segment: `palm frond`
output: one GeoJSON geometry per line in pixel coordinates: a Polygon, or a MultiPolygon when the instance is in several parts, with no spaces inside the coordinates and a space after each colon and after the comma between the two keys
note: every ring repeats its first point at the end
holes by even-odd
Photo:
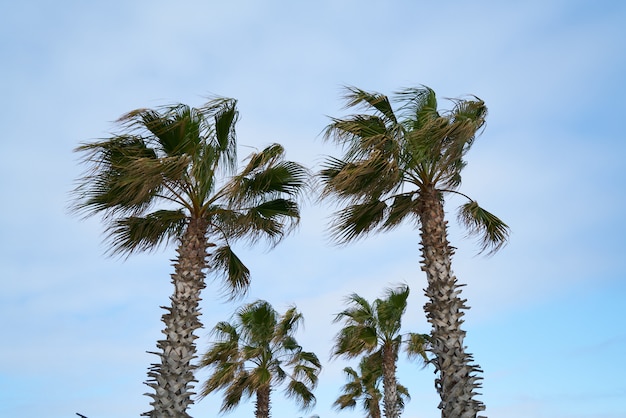
{"type": "Polygon", "coordinates": [[[416,211],[417,202],[414,198],[415,193],[404,193],[402,194],[398,194],[394,196],[391,204],[388,209],[388,213],[382,226],[382,229],[386,230],[390,230],[400,225],[406,218],[412,218],[417,221],[419,217],[416,211]]]}
{"type": "Polygon", "coordinates": [[[285,391],[287,398],[294,399],[301,409],[306,410],[310,409],[316,404],[316,399],[313,393],[310,389],[310,385],[308,385],[300,381],[296,380],[291,380],[288,385],[287,389],[285,391]]]}
{"type": "Polygon", "coordinates": [[[165,244],[181,236],[186,225],[187,219],[185,213],[181,210],[176,211],[168,210],[159,210],[142,217],[129,217],[118,219],[112,222],[107,239],[111,244],[111,254],[125,254],[129,255],[135,252],[144,251],[152,251],[157,249],[163,244],[165,244]]]}
{"type": "Polygon", "coordinates": [[[232,299],[242,296],[246,293],[250,283],[250,271],[237,256],[233,251],[229,245],[224,245],[217,248],[212,252],[210,264],[211,268],[222,280],[229,296],[232,299]]]}
{"type": "Polygon", "coordinates": [[[408,286],[403,285],[394,289],[390,288],[386,289],[384,299],[376,299],[375,304],[375,309],[377,313],[378,325],[381,332],[385,334],[387,340],[392,340],[400,332],[402,317],[406,311],[407,301],[410,292],[408,286]]]}
{"type": "Polygon", "coordinates": [[[298,224],[300,217],[298,206],[294,201],[279,198],[261,203],[257,206],[246,208],[230,219],[233,222],[227,226],[231,238],[247,239],[251,245],[255,243],[262,238],[267,239],[270,245],[275,245],[298,224]]]}
{"type": "Polygon", "coordinates": [[[134,136],[118,136],[108,140],[82,145],[75,150],[85,153],[82,162],[88,164],[88,169],[84,176],[79,179],[79,184],[73,192],[74,202],[72,206],[72,210],[89,216],[103,212],[106,218],[117,214],[139,214],[149,206],[154,197],[161,189],[163,185],[163,178],[160,174],[155,177],[152,162],[157,161],[153,150],[147,147],[145,143],[141,138],[134,136]],[[147,168],[145,172],[141,169],[144,164],[147,168]]]}
{"type": "Polygon", "coordinates": [[[310,173],[305,167],[292,161],[284,161],[284,148],[278,144],[272,144],[260,152],[251,154],[247,165],[233,179],[226,188],[226,193],[232,205],[244,205],[257,204],[263,200],[280,197],[295,197],[308,188],[310,179],[310,173]]]}
{"type": "Polygon", "coordinates": [[[292,306],[281,316],[280,321],[276,325],[274,332],[274,340],[279,341],[285,340],[287,338],[293,338],[292,336],[297,330],[299,326],[303,323],[304,319],[302,314],[297,310],[295,306],[292,306]]]}
{"type": "Polygon", "coordinates": [[[489,250],[488,255],[493,254],[502,248],[507,243],[510,231],[508,226],[497,217],[491,213],[481,208],[476,201],[471,201],[459,207],[458,218],[460,223],[468,229],[468,236],[477,236],[480,242],[480,253],[489,250]]]}
{"type": "Polygon", "coordinates": [[[427,349],[430,343],[430,337],[428,334],[410,333],[408,335],[408,339],[405,343],[405,350],[409,358],[419,358],[426,364],[428,361],[427,353],[427,349]]]}
{"type": "Polygon", "coordinates": [[[348,243],[364,236],[378,228],[380,224],[384,222],[384,217],[388,208],[385,202],[377,200],[373,200],[365,203],[351,205],[339,211],[335,219],[331,225],[331,235],[338,243],[348,243]]]}
{"type": "Polygon", "coordinates": [[[422,129],[425,124],[429,124],[433,120],[439,118],[439,114],[437,110],[437,99],[434,90],[426,86],[422,86],[417,88],[407,88],[395,93],[395,97],[401,105],[399,109],[400,114],[407,125],[408,130],[413,131],[422,129]]]}
{"type": "Polygon", "coordinates": [[[207,138],[211,148],[215,153],[215,160],[225,175],[230,175],[234,173],[237,165],[237,154],[235,125],[238,120],[237,101],[234,99],[216,96],[211,98],[197,110],[205,116],[203,120],[206,126],[203,125],[203,131],[207,133],[207,138]]]}
{"type": "Polygon", "coordinates": [[[368,92],[353,86],[346,86],[345,88],[346,92],[344,96],[346,103],[346,108],[349,108],[361,105],[375,109],[390,122],[396,122],[396,118],[393,109],[387,96],[383,94],[374,92],[368,92]]]}

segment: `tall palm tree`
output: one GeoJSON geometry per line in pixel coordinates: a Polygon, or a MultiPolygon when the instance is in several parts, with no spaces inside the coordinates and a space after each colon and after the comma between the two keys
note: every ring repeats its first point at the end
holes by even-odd
{"type": "Polygon", "coordinates": [[[507,242],[509,231],[507,225],[459,191],[462,170],[466,165],[464,158],[484,124],[487,110],[483,101],[474,97],[468,100],[454,100],[453,110],[439,113],[434,91],[427,87],[406,89],[397,94],[398,109],[394,111],[388,96],[349,87],[346,95],[347,107],[363,107],[367,111],[340,119],[334,118],[325,132],[325,137],[341,145],[344,150],[344,158],[328,158],[321,173],[324,186],[323,196],[336,198],[345,203],[344,208],[339,210],[331,227],[335,239],[344,244],[371,233],[390,230],[409,220],[419,226],[421,234],[422,269],[426,272],[428,283],[426,291],[428,301],[424,308],[432,328],[431,348],[438,377],[435,384],[441,398],[440,408],[444,418],[475,417],[484,407],[483,403],[475,399],[476,389],[480,387],[480,368],[472,363],[472,356],[465,352],[463,341],[465,333],[461,328],[463,312],[468,307],[460,296],[460,287],[450,265],[454,251],[447,239],[447,223],[444,216],[444,197],[452,193],[468,200],[460,208],[458,220],[469,229],[469,235],[479,236],[482,251],[495,252],[507,242]]]}
{"type": "Polygon", "coordinates": [[[250,272],[233,251],[230,244],[240,238],[252,242],[264,237],[275,243],[299,221],[299,211],[295,198],[306,185],[307,173],[303,166],[284,160],[284,149],[276,143],[250,156],[245,166],[237,173],[235,124],[238,118],[235,99],[214,98],[199,109],[180,104],[156,109],[137,109],[126,114],[117,121],[123,132],[101,141],[83,144],[76,151],[83,153],[88,169],[74,191],[74,210],[87,216],[101,214],[105,220],[111,254],[129,255],[138,251],[153,250],[163,244],[178,240],[177,253],[171,278],[174,285],[171,303],[163,317],[165,338],[157,342],[159,362],[151,367],[147,384],[152,388],[152,410],[143,415],[154,417],[187,417],[187,407],[194,402],[191,398],[194,380],[192,360],[196,357],[195,330],[201,327],[199,304],[207,270],[224,279],[226,289],[232,297],[244,293],[250,281],[250,272]]]}
{"type": "MultiPolygon", "coordinates": [[[[358,402],[360,401],[367,418],[381,418],[381,414],[380,403],[383,396],[380,390],[380,383],[382,379],[382,369],[380,363],[376,362],[374,358],[370,356],[364,356],[359,363],[358,371],[350,367],[344,368],[344,372],[348,381],[342,388],[342,393],[333,405],[339,410],[355,408],[358,402]]],[[[405,400],[410,399],[408,389],[401,384],[397,384],[398,400],[398,408],[400,411],[404,408],[405,400]]]]}
{"type": "Polygon", "coordinates": [[[294,337],[295,332],[303,320],[302,314],[292,306],[282,316],[266,301],[260,300],[244,306],[237,311],[233,323],[219,322],[212,331],[216,339],[202,357],[201,366],[211,369],[210,376],[202,388],[201,396],[206,396],[216,390],[223,390],[224,394],[221,412],[227,412],[238,406],[242,398],[256,397],[256,406],[255,417],[260,418],[269,418],[271,391],[288,380],[285,392],[287,397],[295,399],[304,410],[315,405],[315,397],[312,392],[317,383],[321,365],[316,354],[303,350],[294,337]]]}
{"type": "Polygon", "coordinates": [[[403,342],[403,337],[400,332],[402,316],[406,310],[409,288],[405,284],[395,289],[386,289],[385,298],[376,300],[371,304],[364,298],[356,294],[351,294],[347,299],[349,307],[335,316],[335,322],[344,322],[344,327],[336,334],[333,355],[354,358],[364,354],[368,355],[365,369],[370,379],[376,377],[376,368],[372,365],[379,365],[384,388],[383,405],[386,418],[399,418],[402,403],[398,396],[398,384],[396,378],[396,368],[399,350],[402,344],[411,356],[419,354],[425,357],[424,347],[426,343],[426,335],[410,333],[407,340],[403,342]]]}

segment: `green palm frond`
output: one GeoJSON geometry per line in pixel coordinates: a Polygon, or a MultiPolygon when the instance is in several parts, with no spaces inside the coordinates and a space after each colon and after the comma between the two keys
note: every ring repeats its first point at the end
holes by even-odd
{"type": "Polygon", "coordinates": [[[285,391],[287,398],[294,399],[301,409],[306,410],[310,409],[316,404],[316,399],[313,393],[309,388],[310,386],[300,381],[291,379],[285,391]]]}
{"type": "Polygon", "coordinates": [[[137,251],[146,251],[155,250],[160,246],[178,238],[182,233],[186,225],[187,218],[183,211],[161,210],[149,214],[144,217],[131,217],[123,218],[113,221],[113,225],[109,230],[108,240],[111,244],[111,254],[124,254],[129,255],[137,251]]]}
{"type": "Polygon", "coordinates": [[[274,334],[274,340],[277,342],[284,341],[288,339],[295,341],[293,335],[297,330],[299,326],[303,323],[304,319],[302,314],[298,312],[295,306],[292,306],[281,316],[280,321],[276,324],[274,334]]]}
{"type": "Polygon", "coordinates": [[[232,380],[230,385],[226,386],[221,407],[220,412],[224,413],[232,411],[240,404],[242,397],[248,398],[253,395],[250,393],[251,383],[251,379],[248,373],[242,372],[232,380]]]}
{"type": "Polygon", "coordinates": [[[491,213],[481,208],[476,201],[470,201],[459,208],[458,216],[459,222],[468,229],[468,235],[473,236],[477,236],[480,242],[480,253],[489,250],[488,254],[493,254],[501,248],[507,243],[510,231],[508,226],[497,217],[491,213]]]}
{"type": "Polygon", "coordinates": [[[381,332],[385,335],[388,340],[394,339],[398,334],[400,330],[402,317],[406,311],[407,301],[409,294],[409,286],[403,285],[395,289],[389,288],[385,290],[385,298],[381,299],[376,299],[375,304],[375,309],[377,313],[378,323],[381,332]]]}
{"type": "Polygon", "coordinates": [[[362,409],[370,416],[380,416],[380,403],[383,397],[379,388],[382,377],[382,370],[379,363],[370,356],[367,356],[362,358],[359,364],[358,372],[350,367],[344,368],[344,372],[348,381],[342,388],[342,395],[334,402],[333,406],[339,410],[355,408],[359,400],[362,405],[362,409]]]}
{"type": "Polygon", "coordinates": [[[236,106],[236,100],[229,100],[219,99],[208,106],[214,106],[217,110],[214,115],[215,123],[215,134],[216,146],[222,159],[222,163],[228,167],[235,168],[236,156],[236,136],[234,128],[239,116],[236,106]]]}
{"type": "Polygon", "coordinates": [[[259,153],[253,153],[249,158],[247,166],[237,175],[233,179],[227,187],[227,192],[232,205],[244,206],[258,203],[262,199],[275,198],[281,196],[295,197],[308,188],[310,174],[307,169],[301,165],[291,161],[284,161],[284,148],[277,144],[272,144],[259,153]]]}
{"type": "Polygon", "coordinates": [[[397,121],[393,109],[387,96],[379,93],[373,93],[362,90],[353,86],[348,86],[345,88],[346,92],[344,98],[346,101],[346,108],[349,108],[357,106],[362,106],[374,108],[383,116],[392,123],[397,121]]]}
{"type": "Polygon", "coordinates": [[[369,233],[376,230],[385,220],[385,215],[388,208],[385,202],[377,200],[373,200],[365,203],[352,205],[345,208],[339,211],[337,216],[331,227],[331,236],[336,239],[338,243],[347,243],[363,237],[369,233]]]}
{"type": "Polygon", "coordinates": [[[350,306],[348,308],[336,315],[334,322],[338,322],[344,320],[350,324],[365,325],[375,325],[376,321],[376,317],[375,306],[368,301],[363,297],[355,293],[351,293],[345,300],[345,303],[350,306]]]}
{"type": "Polygon", "coordinates": [[[163,184],[163,179],[159,174],[156,178],[151,170],[143,174],[140,165],[135,162],[141,161],[148,166],[152,165],[147,161],[157,161],[153,150],[149,149],[141,138],[134,136],[118,136],[109,140],[79,146],[75,151],[85,153],[83,162],[91,166],[84,176],[79,179],[79,185],[74,191],[75,199],[72,210],[89,216],[104,212],[108,217],[119,213],[124,214],[137,214],[150,205],[151,198],[160,191],[163,184]]]}
{"type": "Polygon", "coordinates": [[[271,241],[275,241],[281,237],[293,227],[295,227],[300,217],[298,205],[293,201],[279,198],[277,199],[266,201],[256,206],[249,208],[244,214],[245,223],[242,232],[249,236],[252,242],[263,237],[267,238],[271,241]]]}
{"type": "Polygon", "coordinates": [[[374,327],[355,325],[348,325],[341,329],[335,337],[333,356],[344,356],[348,358],[354,358],[359,356],[364,353],[368,353],[376,349],[378,341],[378,334],[374,327]]]}
{"type": "Polygon", "coordinates": [[[398,226],[408,218],[413,218],[416,222],[419,218],[416,209],[416,202],[414,199],[415,193],[404,193],[393,196],[391,204],[388,209],[388,213],[381,228],[384,230],[390,230],[398,226]]]}
{"type": "Polygon", "coordinates": [[[237,256],[229,245],[224,245],[217,248],[212,252],[210,265],[212,270],[218,274],[223,279],[227,292],[231,298],[235,298],[244,295],[248,288],[250,283],[250,271],[237,256]]]}
{"type": "Polygon", "coordinates": [[[427,351],[426,351],[431,340],[429,334],[409,333],[408,335],[408,339],[405,343],[404,347],[407,354],[409,358],[419,358],[424,361],[425,365],[428,362],[427,351]]]}
{"type": "Polygon", "coordinates": [[[318,357],[312,353],[308,352],[305,356],[298,356],[298,360],[293,369],[293,375],[294,379],[306,381],[309,386],[313,387],[317,384],[318,378],[318,372],[321,367],[318,357]]]}
{"type": "Polygon", "coordinates": [[[333,403],[333,407],[340,410],[345,409],[354,409],[357,404],[356,398],[360,397],[360,393],[350,393],[348,394],[343,394],[333,403]]]}

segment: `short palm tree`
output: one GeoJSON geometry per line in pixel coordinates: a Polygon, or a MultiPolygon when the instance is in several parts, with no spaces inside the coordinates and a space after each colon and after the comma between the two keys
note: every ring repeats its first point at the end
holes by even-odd
{"type": "Polygon", "coordinates": [[[460,286],[452,271],[451,260],[454,251],[447,239],[447,225],[444,215],[444,196],[455,193],[469,201],[460,207],[458,219],[469,229],[469,233],[481,239],[481,251],[495,252],[507,242],[509,231],[507,225],[458,190],[461,183],[461,171],[466,165],[464,158],[485,122],[487,108],[481,99],[455,100],[453,110],[439,113],[434,91],[426,87],[407,89],[397,93],[398,110],[394,110],[387,96],[350,87],[346,93],[347,107],[364,107],[367,112],[333,120],[325,132],[325,137],[341,145],[344,150],[344,158],[328,158],[320,175],[324,184],[323,197],[335,197],[346,204],[338,213],[331,227],[336,240],[344,244],[373,232],[392,230],[406,220],[420,226],[423,263],[428,282],[426,293],[429,300],[424,308],[432,328],[431,348],[438,377],[435,385],[441,397],[440,407],[444,418],[475,417],[485,406],[475,398],[475,389],[480,387],[479,367],[472,364],[472,356],[465,352],[463,341],[465,333],[461,328],[463,311],[468,308],[460,296],[460,286]]]}
{"type": "Polygon", "coordinates": [[[174,293],[163,317],[165,338],[158,341],[160,363],[152,365],[147,385],[154,389],[151,411],[143,415],[155,417],[187,417],[187,407],[194,402],[191,398],[194,381],[192,360],[196,357],[195,330],[201,327],[199,304],[207,270],[222,277],[231,297],[246,291],[249,281],[249,271],[233,251],[231,243],[239,239],[246,239],[253,242],[264,237],[275,243],[299,221],[299,212],[295,198],[306,185],[307,173],[303,166],[284,160],[284,148],[275,144],[251,155],[246,165],[237,173],[235,124],[238,118],[235,99],[214,98],[198,109],[181,104],[155,109],[140,109],[129,112],[118,120],[123,132],[101,141],[85,144],[76,149],[84,155],[88,170],[74,191],[74,209],[85,216],[102,214],[105,220],[112,253],[129,255],[137,251],[152,250],[167,242],[178,241],[177,254],[171,279],[174,285],[174,293]]]}
{"type": "Polygon", "coordinates": [[[427,336],[409,332],[407,341],[403,341],[403,336],[400,332],[402,316],[406,310],[409,287],[404,285],[394,289],[387,289],[384,299],[377,299],[371,304],[364,298],[356,294],[350,295],[347,300],[349,307],[335,316],[335,322],[344,322],[344,327],[336,334],[333,355],[353,358],[363,355],[367,355],[366,363],[362,365],[361,370],[369,380],[374,379],[374,384],[377,371],[382,377],[384,392],[383,401],[385,418],[397,418],[400,414],[402,403],[398,395],[398,384],[396,378],[396,370],[398,355],[402,344],[411,357],[418,354],[426,359],[424,349],[426,342],[427,336]]]}
{"type": "MultiPolygon", "coordinates": [[[[342,388],[342,393],[333,405],[339,410],[356,408],[358,402],[360,402],[366,418],[381,418],[381,412],[380,405],[383,395],[380,390],[380,383],[382,379],[382,370],[380,362],[375,361],[374,357],[364,356],[359,363],[358,371],[350,367],[344,368],[344,372],[348,381],[342,388]]],[[[398,403],[398,408],[400,411],[404,408],[405,400],[411,399],[410,398],[407,388],[397,383],[398,403]]]]}
{"type": "Polygon", "coordinates": [[[213,328],[214,341],[202,358],[200,366],[210,368],[210,376],[203,386],[201,396],[205,396],[217,390],[224,390],[221,412],[227,412],[238,406],[242,398],[256,397],[256,406],[255,417],[260,418],[270,418],[270,394],[276,387],[288,381],[285,391],[287,397],[295,399],[304,410],[315,405],[315,397],[312,392],[317,383],[321,365],[316,354],[304,351],[293,336],[304,319],[294,306],[281,315],[266,301],[260,300],[244,306],[237,311],[233,322],[220,322],[213,328]]]}

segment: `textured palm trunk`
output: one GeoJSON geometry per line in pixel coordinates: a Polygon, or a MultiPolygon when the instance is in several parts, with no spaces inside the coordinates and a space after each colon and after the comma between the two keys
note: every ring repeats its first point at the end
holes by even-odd
{"type": "Polygon", "coordinates": [[[378,403],[376,402],[374,406],[371,409],[370,407],[370,412],[371,418],[381,418],[381,412],[378,403]]]}
{"type": "Polygon", "coordinates": [[[383,348],[383,376],[384,396],[383,401],[385,418],[398,418],[399,414],[397,396],[396,363],[396,355],[394,347],[391,344],[383,348]]]}
{"type": "Polygon", "coordinates": [[[256,395],[256,405],[255,418],[270,418],[270,395],[271,389],[269,385],[264,386],[257,390],[256,395]]]}
{"type": "Polygon", "coordinates": [[[174,265],[174,272],[171,276],[175,289],[171,299],[171,307],[162,307],[168,312],[161,316],[166,328],[162,331],[167,338],[158,341],[157,346],[160,352],[154,353],[160,357],[160,364],[152,364],[148,374],[149,378],[147,383],[156,393],[146,394],[152,398],[152,410],[141,415],[156,418],[173,417],[180,418],[190,417],[186,411],[193,402],[192,398],[195,379],[192,361],[196,356],[195,336],[194,331],[201,327],[199,305],[201,291],[205,286],[205,273],[207,253],[206,222],[198,219],[192,219],[189,224],[177,250],[178,257],[174,265]]]}
{"type": "Polygon", "coordinates": [[[485,407],[483,403],[475,399],[482,377],[476,375],[482,372],[478,366],[473,364],[472,355],[465,352],[464,340],[465,332],[461,328],[463,311],[469,309],[465,304],[466,300],[460,298],[461,289],[451,269],[451,259],[454,252],[447,239],[447,223],[444,218],[443,203],[438,192],[433,190],[428,193],[422,193],[420,207],[422,251],[422,270],[427,274],[428,286],[425,291],[428,301],[424,307],[428,320],[432,326],[432,337],[431,350],[435,357],[432,361],[438,374],[435,382],[435,386],[441,397],[440,407],[443,418],[475,418],[485,407]]]}

